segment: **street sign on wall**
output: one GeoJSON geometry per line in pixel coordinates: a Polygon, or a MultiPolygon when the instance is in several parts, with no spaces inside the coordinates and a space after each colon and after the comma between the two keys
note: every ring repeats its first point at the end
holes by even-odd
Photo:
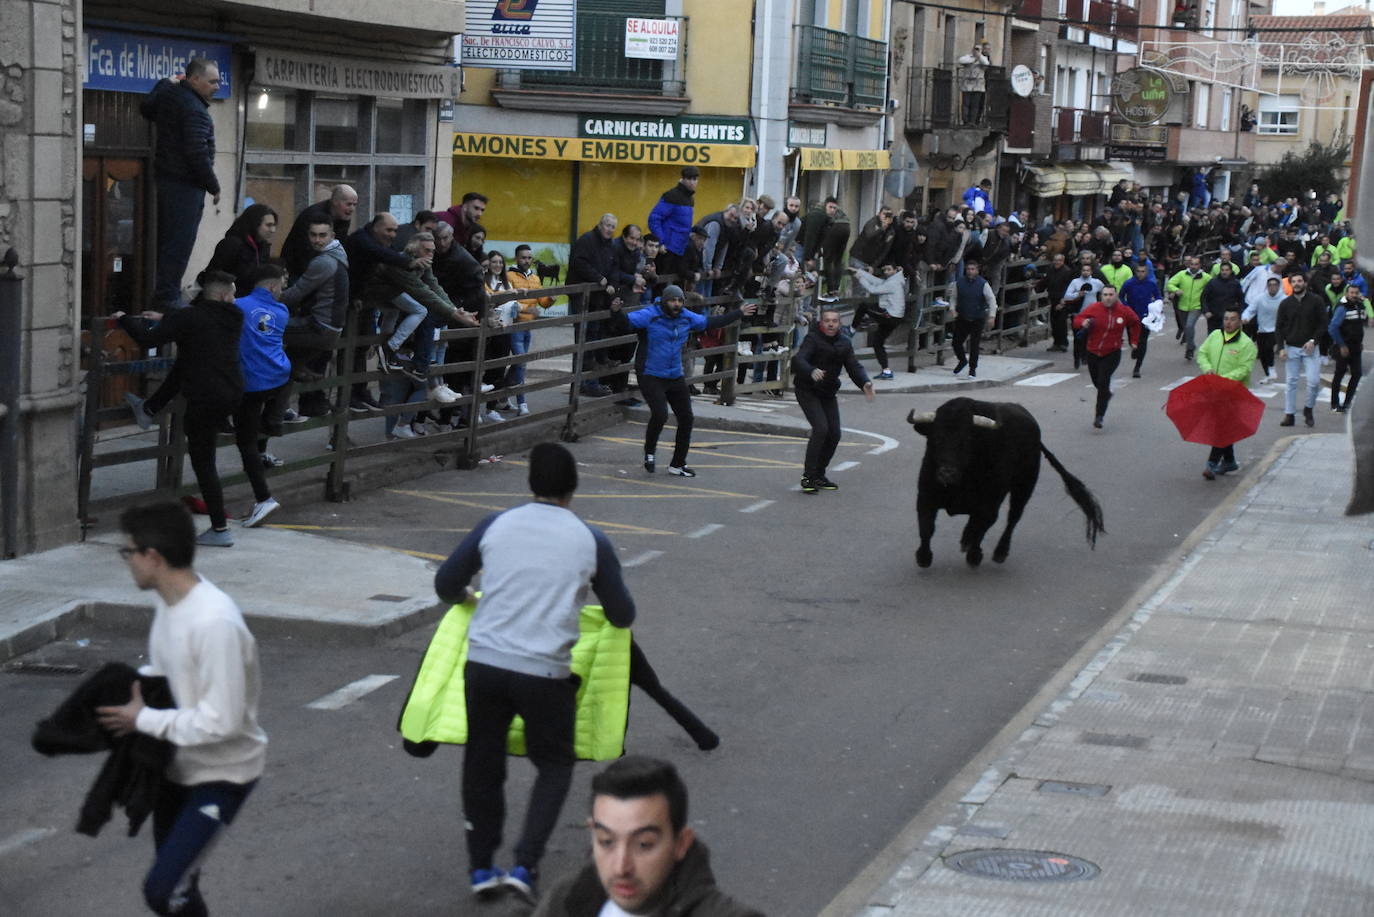
{"type": "Polygon", "coordinates": [[[466,0],[465,32],[462,36],[462,64],[469,67],[495,69],[538,69],[571,71],[576,69],[576,0],[466,0]]]}
{"type": "Polygon", "coordinates": [[[183,75],[187,61],[194,57],[202,57],[214,62],[220,71],[221,84],[212,97],[222,99],[231,96],[231,50],[229,45],[196,40],[191,38],[141,34],[101,29],[87,29],[84,34],[85,50],[82,65],[83,88],[90,89],[137,93],[147,93],[158,80],[183,75]]]}

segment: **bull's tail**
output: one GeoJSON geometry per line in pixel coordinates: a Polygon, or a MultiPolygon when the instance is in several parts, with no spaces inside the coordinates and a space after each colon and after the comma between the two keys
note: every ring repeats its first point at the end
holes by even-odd
{"type": "Polygon", "coordinates": [[[1105,532],[1102,509],[1098,501],[1082,481],[1072,475],[1041,442],[1040,450],[1064,481],[1066,491],[1080,507],[1086,518],[1086,537],[1090,545],[1095,548],[1097,535],[1105,532]]]}

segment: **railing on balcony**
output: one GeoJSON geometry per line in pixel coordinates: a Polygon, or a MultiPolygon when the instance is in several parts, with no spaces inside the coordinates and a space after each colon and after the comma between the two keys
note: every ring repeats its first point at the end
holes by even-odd
{"type": "Polygon", "coordinates": [[[965,105],[954,66],[930,68],[913,68],[909,82],[906,121],[906,129],[913,132],[943,129],[973,129],[1002,133],[1008,131],[1010,84],[1004,67],[988,67],[985,72],[985,88],[981,106],[975,104],[965,105]]]}
{"type": "MultiPolygon", "coordinates": [[[[1085,20],[1087,30],[1131,41],[1138,41],[1139,10],[1116,0],[1067,0],[1066,8],[1062,15],[1065,20],[1085,20]]],[[[1068,29],[1082,29],[1083,25],[1061,25],[1059,32],[1061,38],[1068,38],[1068,29]]]]}
{"type": "Polygon", "coordinates": [[[1100,144],[1107,140],[1109,113],[1081,109],[1056,107],[1053,120],[1055,128],[1053,142],[1057,144],[1080,143],[1100,144]]]}
{"type": "Polygon", "coordinates": [[[1139,24],[1140,18],[1139,11],[1135,8],[1117,3],[1115,11],[1114,31],[1118,38],[1133,42],[1139,40],[1139,24]]]}
{"type": "Polygon", "coordinates": [[[1023,0],[1015,11],[1015,15],[1021,18],[1032,19],[1036,19],[1042,15],[1043,4],[1043,0],[1023,0]]]}
{"type": "Polygon", "coordinates": [[[686,92],[682,78],[685,50],[687,46],[687,19],[678,17],[679,24],[679,55],[677,61],[627,58],[624,53],[626,15],[612,13],[578,12],[576,23],[576,67],[575,71],[531,70],[513,71],[521,88],[586,90],[593,89],[632,94],[680,96],[686,92]]]}
{"type": "Polygon", "coordinates": [[[880,109],[884,107],[887,67],[887,43],[851,36],[846,33],[814,26],[794,26],[797,41],[796,72],[792,88],[792,101],[800,103],[831,103],[847,107],[880,109]]]}

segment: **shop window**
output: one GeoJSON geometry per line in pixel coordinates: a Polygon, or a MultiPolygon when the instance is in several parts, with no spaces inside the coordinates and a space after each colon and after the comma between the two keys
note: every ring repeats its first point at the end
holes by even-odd
{"type": "Polygon", "coordinates": [[[424,186],[424,167],[392,166],[378,166],[375,171],[376,209],[390,212],[402,223],[409,222],[419,210],[427,209],[427,199],[424,186]]]}
{"type": "Polygon", "coordinates": [[[1272,135],[1297,135],[1299,127],[1298,97],[1294,95],[1273,96],[1269,95],[1260,95],[1259,110],[1258,133],[1272,135]]]}
{"type": "Polygon", "coordinates": [[[244,195],[246,199],[251,198],[253,202],[267,204],[277,212],[279,226],[289,228],[298,213],[311,203],[305,193],[306,168],[302,166],[262,163],[250,163],[245,166],[244,185],[244,195]]]}
{"type": "Polygon", "coordinates": [[[315,125],[314,149],[318,152],[370,152],[371,130],[365,107],[365,100],[359,97],[341,97],[316,95],[314,115],[315,125]]]}
{"type": "Polygon", "coordinates": [[[249,149],[280,150],[292,150],[296,148],[299,128],[298,117],[297,92],[287,89],[262,89],[249,96],[246,129],[246,142],[249,149]]]}
{"type": "MultiPolygon", "coordinates": [[[[346,184],[354,188],[358,194],[360,202],[372,201],[371,194],[370,168],[366,165],[358,164],[316,164],[313,169],[311,201],[317,201],[329,197],[335,185],[346,184]]],[[[367,219],[373,213],[385,209],[385,200],[376,202],[369,211],[367,219]]],[[[363,222],[355,218],[355,227],[363,222]]]]}
{"type": "Polygon", "coordinates": [[[376,152],[390,154],[420,154],[424,153],[426,101],[420,100],[410,100],[379,98],[376,102],[376,152]]]}

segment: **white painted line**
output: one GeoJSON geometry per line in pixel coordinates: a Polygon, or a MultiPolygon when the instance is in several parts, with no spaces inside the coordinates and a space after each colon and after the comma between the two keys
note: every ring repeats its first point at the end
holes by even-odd
{"type": "Polygon", "coordinates": [[[1043,373],[1017,381],[1013,385],[1033,387],[1048,387],[1078,377],[1079,373],[1043,373]]]}
{"type": "Polygon", "coordinates": [[[1160,388],[1160,391],[1171,391],[1192,380],[1195,376],[1184,376],[1160,388]]]}
{"type": "Polygon", "coordinates": [[[842,472],[859,466],[861,464],[856,461],[848,461],[837,464],[830,469],[835,472],[842,472]]]}
{"type": "Polygon", "coordinates": [[[879,440],[881,444],[865,453],[868,455],[877,455],[894,450],[900,446],[900,442],[894,438],[878,433],[850,428],[841,428],[845,432],[871,437],[879,440]]]}
{"type": "Polygon", "coordinates": [[[772,505],[774,501],[770,500],[763,500],[738,510],[742,513],[753,513],[772,505]]]}
{"type": "Polygon", "coordinates": [[[0,841],[0,856],[16,851],[43,838],[56,833],[57,829],[50,827],[26,829],[0,841]]]}
{"type": "Polygon", "coordinates": [[[353,682],[306,705],[308,709],[331,710],[341,709],[349,704],[397,679],[399,675],[370,675],[353,682]]]}
{"type": "Polygon", "coordinates": [[[773,413],[774,409],[770,407],[749,405],[743,404],[737,402],[732,406],[738,409],[763,413],[773,413]]]}
{"type": "Polygon", "coordinates": [[[1252,392],[1250,393],[1261,399],[1271,399],[1278,396],[1282,393],[1277,390],[1271,390],[1258,389],[1250,391],[1252,392]]]}
{"type": "Polygon", "coordinates": [[[627,568],[636,567],[646,563],[664,554],[662,550],[651,550],[642,553],[622,563],[622,567],[627,568]]]}
{"type": "Polygon", "coordinates": [[[684,536],[691,539],[698,539],[704,537],[724,528],[722,524],[708,524],[697,530],[684,536]]]}

